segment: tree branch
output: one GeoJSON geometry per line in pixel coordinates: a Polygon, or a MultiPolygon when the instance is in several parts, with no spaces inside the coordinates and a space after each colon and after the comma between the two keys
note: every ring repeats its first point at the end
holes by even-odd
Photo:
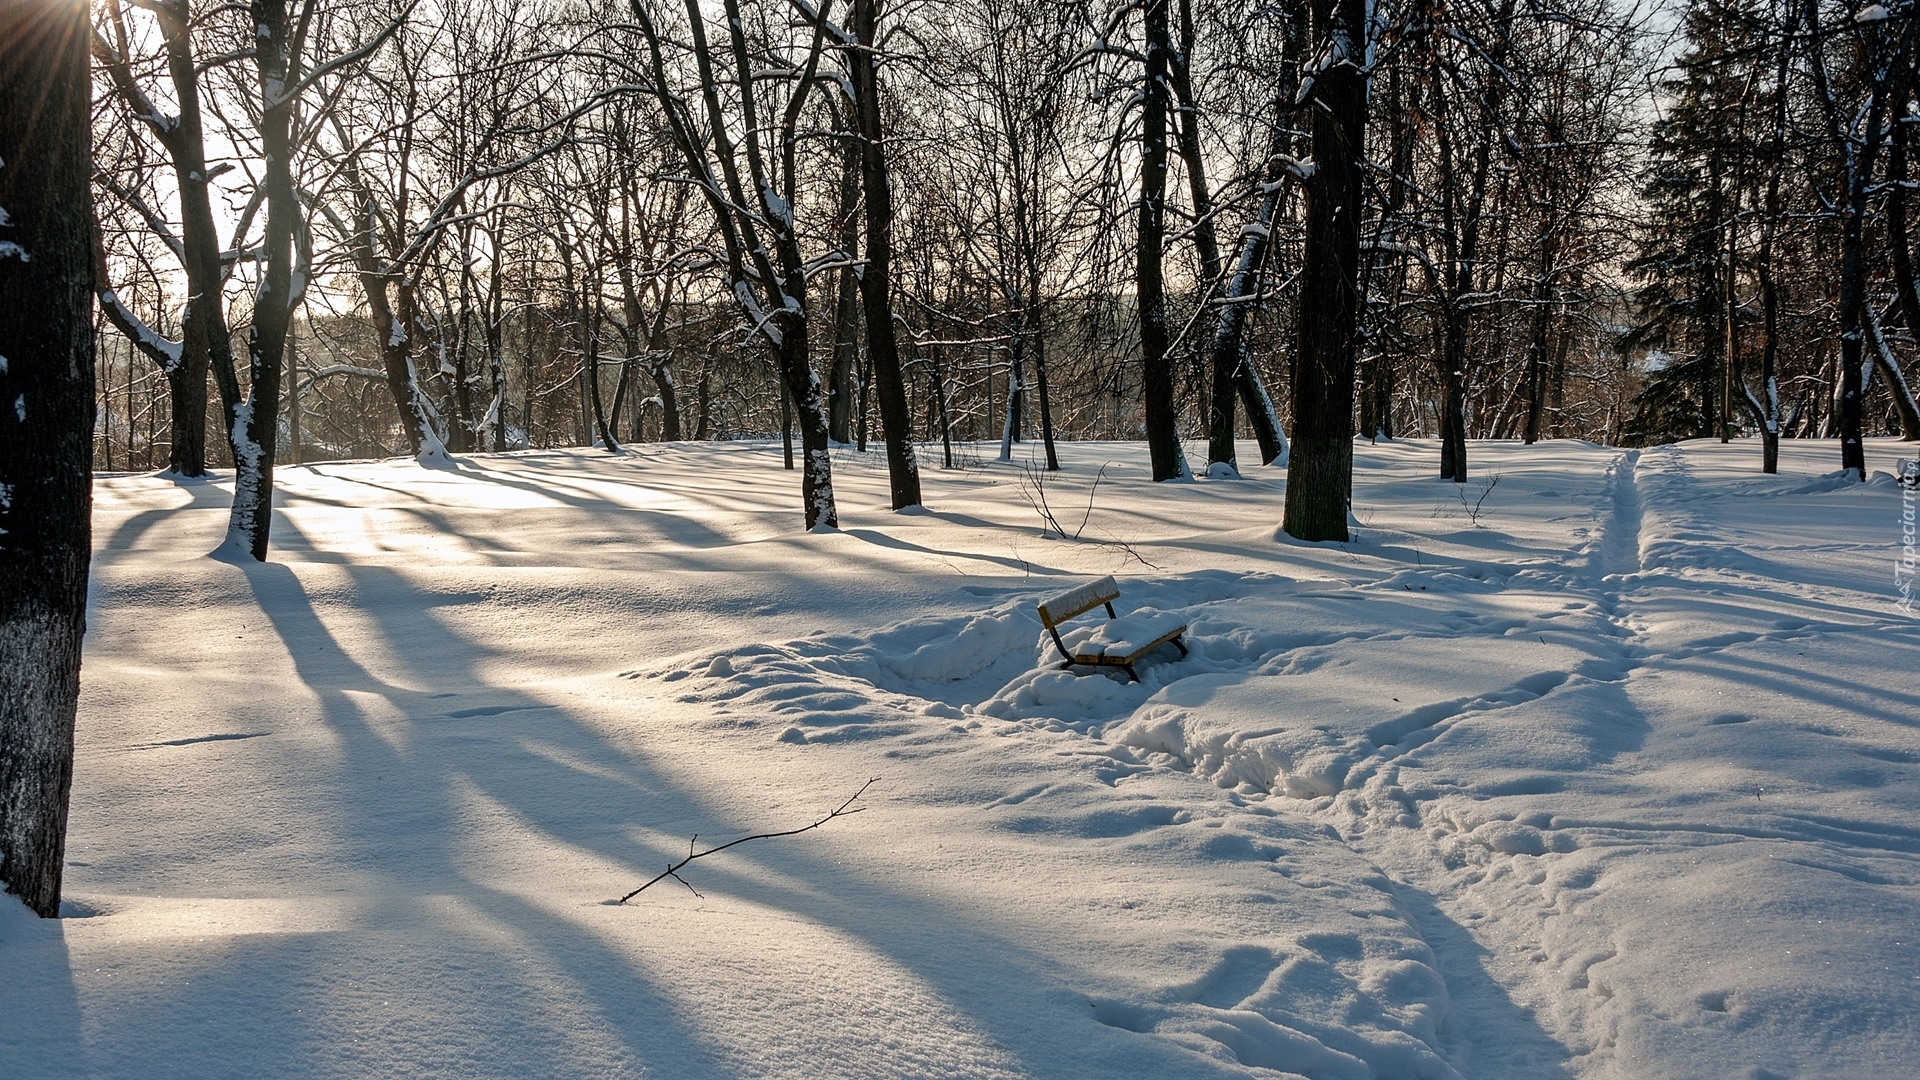
{"type": "Polygon", "coordinates": [[[851,797],[838,807],[812,823],[796,829],[751,835],[702,851],[693,851],[697,833],[689,842],[689,855],[670,866],[654,878],[615,901],[616,905],[623,904],[653,885],[669,877],[679,880],[698,896],[702,895],[678,875],[678,871],[693,861],[752,840],[774,838],[796,835],[817,828],[834,819],[863,811],[867,807],[856,807],[849,809],[878,778],[872,778],[863,784],[851,797]]]}

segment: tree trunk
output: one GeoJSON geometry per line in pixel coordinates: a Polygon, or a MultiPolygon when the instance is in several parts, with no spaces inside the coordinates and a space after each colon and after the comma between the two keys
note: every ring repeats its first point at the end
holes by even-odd
{"type": "Polygon", "coordinates": [[[1168,81],[1171,46],[1167,0],[1146,0],[1145,15],[1147,37],[1141,135],[1141,190],[1137,231],[1136,292],[1142,359],[1145,433],[1155,482],[1186,478],[1190,475],[1179,446],[1172,361],[1168,354],[1171,335],[1165,308],[1163,269],[1165,195],[1168,161],[1168,81]]]}
{"type": "Polygon", "coordinates": [[[471,265],[472,229],[469,221],[459,230],[460,256],[458,310],[455,321],[455,345],[453,359],[453,420],[448,426],[449,452],[470,453],[479,445],[479,425],[476,421],[468,356],[472,335],[474,278],[471,265]]]}
{"type": "Polygon", "coordinates": [[[710,423],[710,368],[704,364],[696,388],[696,404],[697,412],[694,439],[698,441],[706,441],[711,434],[710,423]]]}
{"type": "Polygon", "coordinates": [[[1027,305],[1024,313],[1023,326],[1032,336],[1036,384],[1043,440],[1048,471],[1060,471],[1056,449],[1046,359],[1044,314],[1041,302],[1039,267],[1033,264],[1029,268],[1027,287],[1027,305]]]}
{"type": "Polygon", "coordinates": [[[1552,325],[1552,266],[1556,247],[1550,234],[1542,238],[1527,356],[1526,386],[1527,390],[1524,442],[1530,446],[1541,438],[1545,413],[1548,340],[1552,325]]]}
{"type": "Polygon", "coordinates": [[[805,526],[808,530],[838,527],[837,513],[831,481],[831,457],[826,414],[821,401],[820,383],[809,362],[804,320],[795,329],[784,328],[779,358],[782,377],[800,429],[802,457],[802,488],[805,526]]]}
{"type": "MultiPolygon", "coordinates": [[[[852,441],[852,432],[854,364],[858,348],[859,298],[856,268],[846,267],[836,275],[833,348],[827,390],[829,409],[830,439],[844,445],[852,441]]],[[[857,145],[850,145],[843,164],[839,208],[839,244],[843,253],[852,259],[858,250],[858,215],[862,177],[861,154],[857,145]]]]}
{"type": "MultiPolygon", "coordinates": [[[[1781,432],[1780,412],[1776,374],[1778,343],[1778,293],[1772,270],[1774,231],[1780,210],[1779,190],[1780,174],[1784,166],[1777,153],[1781,140],[1775,139],[1776,154],[1773,170],[1769,178],[1766,211],[1756,260],[1762,308],[1762,329],[1761,376],[1765,403],[1755,399],[1750,392],[1745,395],[1761,432],[1763,452],[1762,473],[1772,475],[1778,472],[1778,449],[1781,432]]],[[[1780,95],[1777,116],[1784,116],[1784,88],[1780,95]]],[[[1785,122],[1782,118],[1776,131],[1783,131],[1785,122]]]]}
{"type": "Polygon", "coordinates": [[[206,477],[206,414],[208,401],[206,352],[202,349],[189,354],[183,347],[182,363],[164,372],[168,387],[170,448],[167,472],[183,478],[206,477]]]}
{"type": "Polygon", "coordinates": [[[835,331],[828,387],[831,440],[843,444],[852,442],[852,419],[854,411],[854,368],[858,345],[857,287],[852,277],[852,269],[842,271],[837,291],[834,327],[835,331]]]}
{"type": "Polygon", "coordinates": [[[1025,397],[1023,366],[1024,331],[1021,319],[1017,313],[1011,335],[1011,344],[1007,368],[1008,382],[1008,393],[1004,410],[999,457],[1000,461],[1011,461],[1012,444],[1020,439],[1022,403],[1025,397]]]}
{"type": "Polygon", "coordinates": [[[295,323],[289,318],[285,343],[288,432],[288,461],[293,464],[300,464],[302,459],[301,407],[299,389],[298,355],[295,334],[295,323]]]}
{"type": "MultiPolygon", "coordinates": [[[[1228,475],[1238,476],[1235,446],[1235,396],[1240,397],[1261,450],[1263,464],[1283,463],[1287,453],[1286,438],[1272,403],[1244,347],[1244,326],[1250,299],[1255,295],[1270,247],[1270,231],[1281,195],[1280,171],[1275,160],[1290,148],[1291,137],[1281,114],[1297,89],[1291,66],[1283,72],[1264,182],[1259,183],[1263,195],[1255,220],[1244,229],[1232,276],[1225,282],[1210,347],[1211,381],[1209,400],[1209,475],[1220,465],[1228,475]]],[[[1172,61],[1170,82],[1181,121],[1176,127],[1178,150],[1186,166],[1195,221],[1193,235],[1206,285],[1211,288],[1225,272],[1213,217],[1214,212],[1199,132],[1199,107],[1193,89],[1190,68],[1194,37],[1190,0],[1181,0],[1181,48],[1172,61]]],[[[1289,44],[1305,37],[1289,29],[1289,44]]],[[[1288,53],[1288,61],[1298,61],[1295,48],[1288,53]]]]}
{"type": "Polygon", "coordinates": [[[856,436],[856,451],[863,453],[867,450],[870,414],[869,395],[872,379],[871,367],[868,353],[862,352],[856,359],[856,370],[858,382],[856,436]]]}
{"type": "Polygon", "coordinates": [[[781,380],[780,408],[784,469],[793,470],[795,466],[795,460],[793,438],[793,421],[792,394],[790,385],[778,368],[780,361],[776,356],[776,372],[781,380]]]}
{"type": "MultiPolygon", "coordinates": [[[[1459,483],[1466,482],[1465,359],[1465,331],[1462,327],[1447,333],[1445,359],[1441,370],[1442,410],[1440,422],[1441,460],[1439,477],[1459,483]]],[[[1448,315],[1448,322],[1452,323],[1455,317],[1448,315]]]]}
{"type": "Polygon", "coordinates": [[[393,273],[379,265],[377,220],[371,192],[349,170],[349,182],[355,195],[357,218],[351,251],[368,309],[370,323],[378,338],[389,397],[394,404],[410,454],[444,460],[447,452],[434,429],[430,408],[422,393],[411,356],[411,306],[406,285],[399,287],[399,310],[395,309],[393,295],[393,273]]]}
{"type": "Polygon", "coordinates": [[[490,273],[490,284],[486,322],[486,341],[488,356],[488,373],[491,402],[484,421],[488,449],[496,454],[508,450],[506,436],[506,374],[505,347],[506,323],[502,267],[503,257],[495,244],[490,273]]]}
{"type": "Polygon", "coordinates": [[[290,135],[293,101],[285,92],[290,64],[291,29],[287,19],[285,0],[254,0],[251,13],[257,28],[255,54],[262,96],[259,125],[267,199],[267,216],[262,244],[266,258],[256,296],[248,345],[250,384],[248,398],[234,424],[235,488],[227,544],[244,548],[257,562],[266,560],[270,533],[274,461],[278,429],[279,381],[292,312],[305,283],[294,280],[294,237],[300,214],[291,168],[292,143],[290,135]]]}
{"type": "Polygon", "coordinates": [[[859,277],[865,318],[868,351],[878,386],[883,434],[886,439],[892,509],[897,510],[922,503],[921,485],[911,437],[911,420],[901,371],[891,306],[892,200],[877,82],[878,57],[876,47],[880,0],[852,0],[852,29],[861,47],[849,55],[861,141],[862,184],[866,203],[865,263],[859,277]]]}
{"type": "Polygon", "coordinates": [[[1837,417],[1842,469],[1853,471],[1857,480],[1866,480],[1862,432],[1863,352],[1866,261],[1864,229],[1868,185],[1866,177],[1856,165],[1855,175],[1849,178],[1850,197],[1842,213],[1842,241],[1839,298],[1840,336],[1840,367],[1837,417]]]}
{"type": "Polygon", "coordinates": [[[1720,403],[1718,423],[1721,444],[1730,443],[1732,436],[1732,393],[1739,366],[1738,341],[1737,254],[1737,225],[1740,211],[1738,185],[1732,185],[1725,221],[1726,239],[1724,258],[1722,327],[1724,338],[1721,372],[1720,403]]]}
{"type": "Polygon", "coordinates": [[[599,324],[601,320],[601,309],[599,301],[599,282],[589,282],[591,310],[582,312],[581,348],[583,357],[582,374],[590,408],[593,429],[606,453],[617,454],[621,451],[609,420],[609,411],[604,408],[599,375],[599,324]]]}
{"type": "MultiPolygon", "coordinates": [[[[1255,296],[1271,246],[1270,235],[1282,194],[1278,170],[1270,170],[1264,193],[1254,220],[1244,229],[1233,273],[1225,286],[1211,341],[1213,373],[1209,436],[1210,467],[1223,463],[1236,474],[1233,397],[1237,391],[1261,449],[1262,464],[1286,464],[1288,448],[1283,427],[1246,350],[1244,327],[1251,299],[1255,296]]],[[[1283,125],[1276,117],[1276,129],[1283,125]]]]}
{"type": "MultiPolygon", "coordinates": [[[[1175,107],[1173,129],[1178,152],[1185,166],[1194,223],[1192,233],[1200,264],[1203,299],[1221,284],[1223,270],[1200,132],[1200,108],[1192,83],[1190,66],[1195,39],[1191,0],[1179,0],[1179,48],[1171,51],[1168,80],[1175,107]]],[[[1222,349],[1221,332],[1239,297],[1227,296],[1224,300],[1210,355],[1210,392],[1208,400],[1209,475],[1238,476],[1235,457],[1235,377],[1244,360],[1239,344],[1240,318],[1232,317],[1230,348],[1222,349]]]]}
{"type": "Polygon", "coordinates": [[[1305,258],[1298,307],[1292,402],[1295,444],[1286,489],[1284,528],[1289,535],[1307,541],[1348,540],[1347,518],[1351,484],[1359,232],[1367,96],[1366,57],[1368,0],[1313,0],[1312,26],[1327,58],[1310,88],[1314,171],[1306,180],[1305,258]]]}
{"type": "Polygon", "coordinates": [[[670,363],[664,359],[650,365],[650,373],[653,378],[662,409],[662,424],[661,437],[664,441],[677,442],[683,438],[676,385],[670,363]]]}
{"type": "Polygon", "coordinates": [[[77,0],[0,0],[0,170],[0,345],[0,462],[0,639],[0,884],[42,917],[57,917],[60,899],[90,549],[89,515],[95,410],[90,175],[90,97],[87,6],[77,0]]]}

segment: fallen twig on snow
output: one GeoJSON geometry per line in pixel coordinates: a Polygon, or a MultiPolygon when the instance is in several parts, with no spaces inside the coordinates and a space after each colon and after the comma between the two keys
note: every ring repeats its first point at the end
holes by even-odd
{"type": "Polygon", "coordinates": [[[878,778],[872,778],[865,783],[844,803],[821,818],[803,827],[784,831],[749,835],[703,851],[693,851],[698,834],[689,839],[689,855],[669,867],[654,878],[618,899],[614,904],[623,904],[651,886],[669,877],[679,881],[697,896],[703,896],[677,873],[694,860],[711,855],[748,841],[796,835],[816,828],[836,818],[863,811],[867,807],[852,806],[878,778]]]}

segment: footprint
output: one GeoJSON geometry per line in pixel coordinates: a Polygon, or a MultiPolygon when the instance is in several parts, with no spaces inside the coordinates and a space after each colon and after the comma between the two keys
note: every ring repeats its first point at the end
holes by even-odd
{"type": "Polygon", "coordinates": [[[1106,999],[1090,999],[1089,1002],[1097,1021],[1107,1026],[1139,1033],[1151,1032],[1159,1018],[1153,1011],[1138,1005],[1106,999]]]}
{"type": "Polygon", "coordinates": [[[1226,950],[1210,969],[1198,979],[1184,987],[1180,996],[1199,1004],[1218,1009],[1230,1009],[1239,1005],[1261,988],[1278,965],[1277,957],[1268,949],[1255,946],[1236,946],[1226,950]]]}

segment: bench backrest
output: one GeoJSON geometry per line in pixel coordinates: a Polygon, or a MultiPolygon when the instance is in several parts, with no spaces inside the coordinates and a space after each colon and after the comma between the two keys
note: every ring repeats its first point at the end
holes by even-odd
{"type": "Polygon", "coordinates": [[[1051,629],[1080,614],[1102,604],[1109,603],[1118,598],[1119,591],[1113,576],[1107,576],[1040,604],[1038,610],[1043,625],[1051,629]]]}

